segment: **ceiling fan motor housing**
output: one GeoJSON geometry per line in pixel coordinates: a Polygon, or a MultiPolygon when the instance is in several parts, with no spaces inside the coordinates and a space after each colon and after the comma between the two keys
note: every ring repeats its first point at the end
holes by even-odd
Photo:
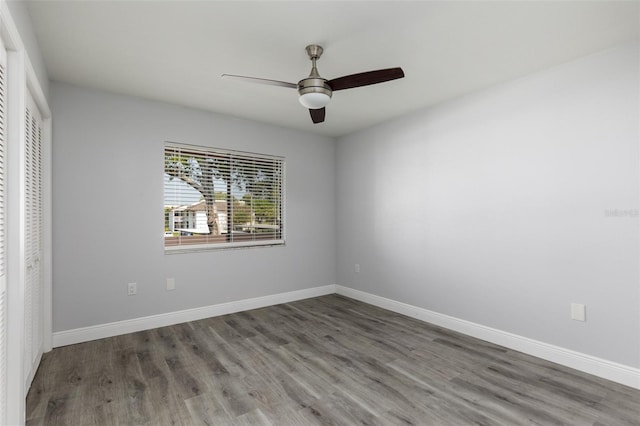
{"type": "Polygon", "coordinates": [[[331,88],[325,79],[311,76],[302,80],[298,83],[299,101],[305,108],[312,109],[317,109],[324,108],[330,101],[332,94],[331,88]]]}
{"type": "Polygon", "coordinates": [[[304,106],[311,109],[316,109],[324,107],[329,101],[332,95],[332,90],[327,80],[321,77],[318,72],[316,66],[316,60],[319,59],[323,52],[323,48],[318,45],[310,45],[306,47],[307,53],[312,62],[312,68],[310,74],[307,78],[303,79],[298,82],[298,90],[300,97],[300,103],[304,106]]]}
{"type": "Polygon", "coordinates": [[[330,97],[332,96],[332,90],[326,80],[320,77],[311,77],[311,76],[302,80],[298,84],[298,91],[301,96],[308,93],[321,93],[325,94],[330,97]]]}

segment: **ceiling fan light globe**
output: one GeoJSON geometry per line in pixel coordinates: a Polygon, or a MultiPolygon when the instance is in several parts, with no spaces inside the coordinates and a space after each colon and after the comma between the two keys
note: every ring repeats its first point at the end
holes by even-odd
{"type": "Polygon", "coordinates": [[[330,101],[331,97],[325,93],[315,92],[301,94],[299,98],[299,102],[306,108],[311,109],[320,109],[326,106],[330,101]]]}

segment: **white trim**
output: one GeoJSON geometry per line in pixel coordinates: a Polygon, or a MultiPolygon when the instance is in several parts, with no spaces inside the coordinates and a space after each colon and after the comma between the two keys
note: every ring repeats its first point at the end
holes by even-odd
{"type": "MultiPolygon", "coordinates": [[[[7,423],[21,425],[25,423],[25,399],[28,389],[25,383],[25,372],[28,367],[25,363],[25,341],[24,334],[25,320],[24,316],[25,248],[24,240],[25,222],[24,197],[25,189],[24,177],[25,143],[25,122],[24,118],[26,85],[26,74],[24,70],[25,53],[22,49],[14,50],[8,49],[7,98],[8,121],[7,126],[8,135],[7,160],[7,217],[7,251],[12,254],[7,256],[8,336],[8,347],[7,360],[8,376],[7,380],[8,392],[7,423]]],[[[5,31],[18,35],[6,7],[6,3],[2,3],[2,18],[5,31]]],[[[21,45],[18,38],[10,40],[14,46],[21,45]]],[[[5,38],[5,44],[10,45],[5,38]]]]}
{"type": "Polygon", "coordinates": [[[603,378],[635,388],[640,390],[640,369],[624,365],[539,341],[478,324],[379,296],[339,285],[336,285],[336,293],[354,299],[398,313],[493,343],[562,365],[603,378]]]}
{"type": "Polygon", "coordinates": [[[51,261],[50,242],[51,236],[50,219],[50,186],[43,186],[43,201],[44,219],[43,228],[44,252],[42,257],[44,272],[44,307],[40,314],[44,320],[42,325],[43,341],[36,343],[41,346],[35,359],[25,360],[24,314],[25,250],[24,242],[25,216],[24,198],[25,190],[24,178],[25,124],[24,116],[27,91],[32,94],[44,119],[43,127],[44,133],[43,143],[46,147],[42,157],[43,179],[50,178],[51,158],[50,152],[51,132],[50,112],[45,95],[41,87],[5,0],[0,0],[0,33],[7,51],[7,155],[6,198],[7,202],[6,217],[6,250],[12,255],[7,257],[8,344],[7,353],[7,363],[8,375],[7,379],[8,399],[6,418],[0,419],[0,423],[20,425],[25,423],[25,397],[42,354],[41,350],[46,349],[51,339],[50,333],[51,327],[51,261]],[[29,373],[25,379],[25,372],[29,373]]]}
{"type": "Polygon", "coordinates": [[[188,244],[172,246],[164,246],[165,254],[177,254],[204,251],[219,250],[239,248],[264,247],[271,246],[284,246],[285,242],[284,239],[273,239],[271,240],[258,240],[239,242],[227,242],[204,244],[196,244],[190,245],[188,244]]]}
{"type": "Polygon", "coordinates": [[[335,284],[312,288],[247,299],[156,315],[109,323],[58,332],[53,332],[53,346],[58,347],[109,337],[192,321],[222,315],[254,309],[335,293],[335,284]]]}
{"type": "Polygon", "coordinates": [[[42,203],[43,209],[43,293],[43,346],[43,351],[48,352],[52,350],[52,298],[52,271],[53,267],[52,262],[52,231],[53,227],[52,208],[52,203],[53,199],[52,192],[52,117],[43,118],[43,156],[42,160],[43,166],[42,174],[43,198],[42,203]]]}
{"type": "Polygon", "coordinates": [[[242,300],[121,321],[53,333],[53,346],[58,347],[160,327],[284,303],[336,293],[357,300],[490,342],[587,373],[635,388],[640,390],[640,369],[624,365],[485,326],[418,307],[339,285],[327,285],[318,287],[242,300]]]}

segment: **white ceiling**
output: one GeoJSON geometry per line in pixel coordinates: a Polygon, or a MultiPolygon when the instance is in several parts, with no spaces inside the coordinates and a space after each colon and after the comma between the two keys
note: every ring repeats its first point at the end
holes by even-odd
{"type": "Polygon", "coordinates": [[[524,1],[332,2],[103,1],[29,1],[29,9],[50,79],[177,104],[331,136],[340,136],[377,123],[422,108],[639,38],[640,2],[524,1]],[[405,70],[406,78],[382,84],[336,92],[327,109],[326,123],[313,125],[306,110],[298,104],[296,90],[224,80],[219,75],[226,73],[276,79],[295,83],[308,75],[311,66],[303,47],[312,43],[321,44],[326,50],[317,65],[321,75],[328,79],[369,70],[399,66],[405,70]]]}

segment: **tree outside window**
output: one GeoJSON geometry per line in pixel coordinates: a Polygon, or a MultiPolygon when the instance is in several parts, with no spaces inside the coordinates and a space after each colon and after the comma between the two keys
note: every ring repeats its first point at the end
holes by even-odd
{"type": "Polygon", "coordinates": [[[165,225],[165,248],[209,245],[217,247],[235,243],[242,245],[283,244],[283,176],[284,160],[280,157],[167,143],[165,147],[164,165],[165,179],[165,201],[164,205],[165,225]]]}

